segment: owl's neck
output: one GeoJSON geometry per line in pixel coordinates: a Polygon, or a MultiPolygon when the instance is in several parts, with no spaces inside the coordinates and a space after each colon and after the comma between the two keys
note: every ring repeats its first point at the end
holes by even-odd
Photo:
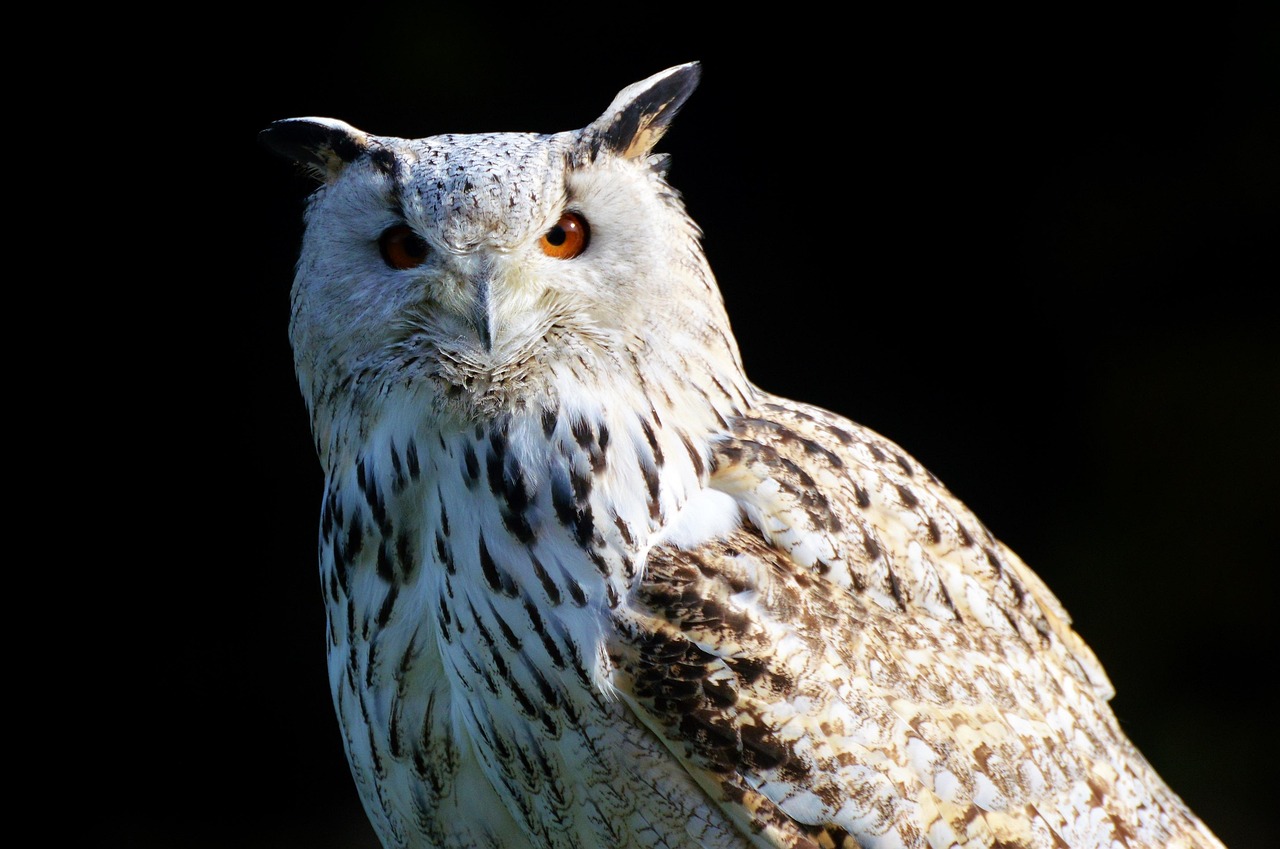
{"type": "Polygon", "coordinates": [[[355,460],[349,453],[382,428],[404,429],[392,419],[413,419],[412,428],[443,434],[501,427],[528,419],[540,425],[551,415],[573,423],[610,420],[643,422],[637,433],[660,435],[679,422],[671,434],[680,450],[705,454],[706,441],[725,428],[726,421],[750,408],[756,390],[745,377],[731,334],[703,332],[696,337],[683,334],[634,336],[624,341],[551,336],[526,349],[485,357],[434,342],[428,352],[423,340],[407,340],[398,356],[385,358],[378,369],[347,368],[342,375],[298,372],[310,411],[317,450],[326,470],[355,460]]]}
{"type": "Polygon", "coordinates": [[[426,499],[437,498],[450,515],[451,532],[425,512],[425,541],[436,540],[450,551],[447,560],[456,574],[451,585],[459,592],[492,588],[494,568],[478,552],[475,539],[485,538],[499,565],[505,563],[517,584],[539,571],[518,565],[523,554],[502,542],[518,541],[547,563],[556,563],[583,595],[611,607],[628,592],[650,547],[664,539],[688,505],[705,491],[711,471],[711,443],[725,431],[728,420],[750,409],[752,388],[727,384],[713,396],[702,392],[689,395],[686,384],[664,379],[664,391],[622,380],[592,385],[569,381],[546,401],[464,423],[453,420],[433,421],[421,415],[421,406],[410,393],[386,398],[381,417],[354,463],[365,480],[378,468],[387,476],[380,486],[394,498],[399,490],[400,466],[394,458],[411,446],[434,490],[426,499]]]}

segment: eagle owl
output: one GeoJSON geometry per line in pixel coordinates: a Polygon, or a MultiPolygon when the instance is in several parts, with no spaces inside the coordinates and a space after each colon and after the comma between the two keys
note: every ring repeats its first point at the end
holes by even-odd
{"type": "Polygon", "coordinates": [[[354,779],[367,814],[386,848],[520,847],[1221,847],[1219,842],[1142,758],[1107,707],[1112,685],[1051,591],[917,460],[889,439],[831,412],[764,392],[747,379],[713,273],[656,145],[700,78],[694,62],[629,85],[585,128],[571,132],[444,135],[412,140],[371,135],[334,118],[279,120],[262,139],[316,176],[291,299],[290,341],[324,479],[318,548],[332,696],[354,779]]]}

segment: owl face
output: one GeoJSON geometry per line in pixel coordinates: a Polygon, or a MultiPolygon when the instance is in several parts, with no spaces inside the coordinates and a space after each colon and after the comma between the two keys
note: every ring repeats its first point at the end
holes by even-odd
{"type": "Polygon", "coordinates": [[[295,351],[341,351],[346,357],[343,368],[358,369],[366,363],[411,358],[415,347],[429,340],[454,356],[474,361],[500,361],[518,336],[526,336],[535,303],[572,284],[573,275],[540,248],[540,240],[567,208],[567,138],[508,134],[470,137],[448,136],[416,140],[364,136],[365,151],[315,193],[309,206],[298,276],[295,281],[293,328],[295,351]]]}
{"type": "Polygon", "coordinates": [[[351,379],[371,390],[407,384],[436,398],[437,406],[500,406],[554,391],[554,377],[568,360],[606,375],[629,350],[669,344],[672,321],[714,292],[697,244],[699,233],[663,177],[662,158],[650,158],[646,145],[611,145],[608,132],[618,116],[609,113],[583,130],[550,135],[519,134],[445,135],[413,140],[368,135],[337,120],[301,119],[287,131],[306,140],[298,157],[325,181],[311,198],[293,295],[291,335],[299,377],[308,399],[351,379]]]}
{"type": "Polygon", "coordinates": [[[264,132],[264,142],[310,171],[322,183],[308,203],[306,228],[293,289],[290,333],[297,375],[323,457],[338,432],[365,433],[389,418],[409,416],[447,430],[503,415],[538,409],[591,409],[606,392],[624,392],[642,406],[655,381],[670,378],[664,395],[698,394],[691,377],[699,373],[722,385],[736,384],[742,368],[719,291],[700,246],[700,232],[665,179],[666,155],[650,155],[676,111],[696,86],[699,68],[692,64],[671,69],[623,89],[600,117],[580,130],[546,135],[519,133],[444,135],[414,140],[371,135],[333,118],[303,118],[277,122],[264,132]]]}

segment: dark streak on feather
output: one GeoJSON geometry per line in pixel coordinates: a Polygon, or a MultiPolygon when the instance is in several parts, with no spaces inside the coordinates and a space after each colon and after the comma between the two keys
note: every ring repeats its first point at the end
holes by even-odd
{"type": "MultiPolygon", "coordinates": [[[[576,498],[574,493],[576,480],[568,479],[561,473],[555,473],[551,482],[551,494],[553,507],[561,524],[572,531],[577,545],[586,547],[594,534],[594,525],[591,505],[584,500],[576,498]]],[[[586,488],[589,492],[589,483],[586,488]]]]}
{"type": "Polygon", "coordinates": [[[819,443],[800,434],[783,423],[767,419],[746,417],[740,420],[747,430],[757,429],[774,433],[782,444],[798,444],[807,455],[821,457],[833,468],[840,469],[844,468],[844,461],[836,454],[819,443]]]}
{"type": "Polygon", "coordinates": [[[527,544],[531,543],[537,538],[525,515],[512,512],[508,510],[502,510],[502,516],[504,525],[509,532],[521,542],[527,544]]]}
{"type": "Polygon", "coordinates": [[[890,591],[900,610],[906,611],[907,605],[902,588],[892,567],[888,566],[886,569],[890,591]]]}
{"type": "Polygon", "coordinates": [[[567,577],[567,584],[571,599],[575,605],[580,608],[585,607],[587,600],[584,590],[573,577],[567,577]]]}
{"type": "Polygon", "coordinates": [[[926,524],[926,533],[927,541],[931,544],[938,544],[941,539],[941,531],[936,521],[932,517],[928,517],[926,524]]]}
{"type": "Polygon", "coordinates": [[[385,778],[386,772],[382,759],[380,746],[375,736],[376,725],[370,721],[364,702],[360,700],[360,705],[362,716],[367,727],[369,739],[368,744],[368,750],[371,754],[374,772],[380,780],[385,778]]]}
{"type": "Polygon", "coordinates": [[[327,491],[323,499],[320,526],[320,533],[322,538],[327,538],[331,535],[334,525],[334,520],[333,501],[335,497],[333,491],[327,491]]]}
{"type": "Polygon", "coordinates": [[[382,495],[373,474],[366,466],[366,458],[362,455],[357,464],[357,479],[358,485],[369,507],[376,523],[386,536],[392,532],[382,495]]]}
{"type": "Polygon", "coordinates": [[[766,672],[767,668],[765,661],[750,657],[742,657],[738,658],[725,658],[725,663],[739,678],[742,682],[748,685],[752,684],[756,681],[766,672]]]}
{"type": "Polygon", "coordinates": [[[954,603],[947,589],[945,582],[940,580],[937,584],[942,597],[943,601],[948,608],[954,614],[956,621],[960,622],[964,621],[960,612],[954,603]]]}
{"type": "Polygon", "coordinates": [[[388,583],[394,583],[397,578],[396,572],[390,550],[390,540],[383,538],[379,545],[376,558],[376,573],[380,579],[388,583]]]}
{"type": "Polygon", "coordinates": [[[594,444],[594,435],[589,422],[585,419],[578,419],[571,424],[571,431],[577,444],[583,448],[588,448],[594,444]]]}
{"type": "Polygon", "coordinates": [[[687,452],[695,472],[702,479],[705,470],[703,460],[700,453],[693,444],[690,438],[683,430],[677,432],[679,437],[687,452]]]}
{"type": "Polygon", "coordinates": [[[376,619],[376,623],[379,630],[384,629],[390,620],[391,614],[398,596],[398,587],[393,585],[386,595],[382,604],[379,609],[376,619]]]}
{"type": "Polygon", "coordinates": [[[449,574],[456,574],[456,569],[451,554],[442,535],[438,531],[435,538],[438,561],[442,563],[449,574]]]}
{"type": "Polygon", "coordinates": [[[854,438],[849,432],[840,427],[825,422],[820,425],[843,445],[848,445],[852,443],[854,438]]]}
{"type": "Polygon", "coordinates": [[[408,471],[411,479],[418,479],[421,471],[420,467],[418,451],[416,447],[416,442],[411,437],[406,449],[406,458],[408,471]]]}
{"type": "MultiPolygon", "coordinates": [[[[362,517],[353,513],[347,530],[343,554],[344,565],[352,563],[363,549],[364,531],[362,517]]],[[[344,580],[344,586],[349,585],[344,580]]]]}
{"type": "MultiPolygon", "coordinates": [[[[329,600],[331,604],[335,605],[339,604],[340,588],[337,569],[329,571],[327,586],[329,593],[329,600]]],[[[337,560],[335,552],[335,565],[337,560]]]]}
{"type": "Polygon", "coordinates": [[[560,649],[549,632],[536,604],[526,596],[522,601],[526,612],[529,617],[531,628],[541,641],[553,665],[559,669],[565,669],[565,661],[560,649]]]}
{"type": "Polygon", "coordinates": [[[531,552],[530,559],[535,576],[542,586],[549,600],[553,606],[558,606],[562,599],[559,588],[551,578],[539,560],[531,552]]]}
{"type": "Polygon", "coordinates": [[[893,457],[894,460],[908,477],[913,476],[914,472],[913,468],[909,461],[904,457],[896,452],[894,452],[893,457]]]}
{"type": "Polygon", "coordinates": [[[613,514],[613,522],[626,546],[630,547],[634,545],[634,541],[630,531],[628,523],[617,514],[613,514]]]}
{"type": "Polygon", "coordinates": [[[773,733],[766,726],[742,724],[740,728],[743,765],[753,770],[763,770],[776,768],[788,760],[787,749],[777,741],[773,733]]]}
{"type": "Polygon", "coordinates": [[[447,643],[452,643],[452,636],[450,626],[452,623],[453,619],[444,597],[442,595],[438,600],[438,613],[437,620],[440,626],[440,631],[443,638],[447,643]]]}
{"type": "MultiPolygon", "coordinates": [[[[643,434],[649,446],[653,456],[653,462],[659,467],[663,466],[664,460],[663,453],[658,441],[654,430],[649,421],[644,418],[640,418],[639,421],[643,434]]],[[[657,417],[656,411],[651,411],[652,416],[656,421],[657,417]]]]}
{"type": "Polygon", "coordinates": [[[510,598],[515,598],[518,593],[515,583],[509,575],[497,565],[489,550],[483,535],[478,539],[478,551],[481,568],[486,581],[493,590],[497,591],[510,598]]]}
{"type": "Polygon", "coordinates": [[[405,482],[403,466],[393,439],[388,444],[389,453],[392,465],[394,476],[393,489],[398,491],[403,488],[405,482]]]}
{"type": "Polygon", "coordinates": [[[1001,577],[1004,571],[1003,565],[994,551],[990,548],[984,548],[983,552],[997,579],[1001,577]]]}
{"type": "Polygon", "coordinates": [[[518,652],[522,650],[522,641],[506,621],[499,613],[490,600],[489,605],[490,610],[507,645],[514,651],[518,652]]]}
{"type": "Polygon", "coordinates": [[[465,472],[465,479],[468,487],[473,489],[479,478],[479,466],[474,447],[471,443],[466,443],[463,449],[463,456],[465,472]]]}
{"type": "Polygon", "coordinates": [[[401,579],[405,583],[409,583],[417,572],[417,557],[413,547],[412,538],[402,530],[396,537],[396,553],[401,579]]]}
{"type": "Polygon", "coordinates": [[[473,605],[468,602],[468,607],[471,614],[471,620],[475,627],[477,632],[490,652],[489,653],[502,673],[505,669],[505,663],[502,658],[501,654],[493,651],[496,647],[495,641],[492,635],[479,616],[473,605]]]}

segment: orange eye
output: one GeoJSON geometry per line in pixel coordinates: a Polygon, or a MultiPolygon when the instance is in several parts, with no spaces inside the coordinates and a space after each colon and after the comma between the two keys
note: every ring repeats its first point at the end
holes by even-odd
{"type": "Polygon", "coordinates": [[[584,217],[574,212],[565,212],[554,226],[541,237],[540,246],[543,252],[548,256],[559,259],[572,259],[582,254],[587,248],[590,238],[590,229],[584,217]]]}
{"type": "Polygon", "coordinates": [[[378,243],[382,257],[389,267],[402,270],[409,269],[419,266],[426,260],[429,250],[427,243],[407,225],[402,224],[389,227],[379,238],[378,243]]]}

